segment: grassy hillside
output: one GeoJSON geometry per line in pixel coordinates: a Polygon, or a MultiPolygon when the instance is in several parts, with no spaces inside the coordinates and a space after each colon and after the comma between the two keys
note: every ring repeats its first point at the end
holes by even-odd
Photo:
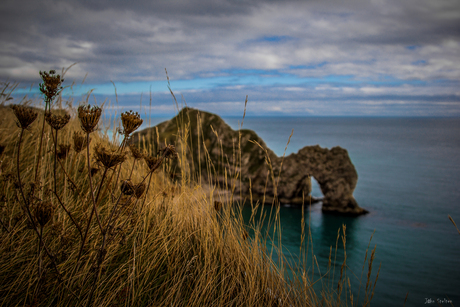
{"type": "MultiPolygon", "coordinates": [[[[118,141],[111,141],[101,131],[100,110],[97,106],[61,109],[59,88],[60,76],[51,71],[42,75],[43,82],[39,89],[43,92],[45,110],[14,104],[0,107],[0,228],[0,306],[331,306],[344,305],[344,299],[353,306],[345,262],[340,269],[340,279],[333,289],[324,288],[319,294],[314,292],[308,274],[316,264],[309,252],[308,229],[303,230],[303,258],[298,275],[292,280],[286,280],[284,270],[287,265],[283,257],[276,266],[265,243],[276,237],[278,249],[281,243],[279,230],[274,234],[263,233],[255,224],[244,225],[240,211],[234,210],[232,198],[215,199],[212,185],[200,185],[200,181],[186,164],[185,150],[171,146],[174,134],[177,141],[187,145],[188,126],[169,131],[171,139],[166,138],[166,144],[153,148],[151,143],[139,142],[137,146],[130,146],[129,136],[140,126],[141,120],[137,113],[125,112],[121,115],[122,130],[118,141]],[[180,166],[181,180],[170,180],[174,162],[180,166]],[[250,227],[255,236],[247,236],[250,227]]],[[[225,171],[228,180],[238,181],[238,168],[225,171]]],[[[266,219],[279,226],[279,212],[275,210],[266,219]]],[[[209,166],[216,162],[209,157],[202,162],[209,166]]],[[[339,238],[346,244],[345,228],[339,238]]],[[[252,203],[254,210],[264,210],[262,206],[252,203]]],[[[372,284],[365,287],[371,299],[372,284]]],[[[216,175],[214,168],[207,168],[208,173],[216,175]]]]}

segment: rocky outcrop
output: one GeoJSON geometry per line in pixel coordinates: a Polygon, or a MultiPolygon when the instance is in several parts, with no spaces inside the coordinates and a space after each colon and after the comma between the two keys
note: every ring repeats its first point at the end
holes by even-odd
{"type": "Polygon", "coordinates": [[[315,146],[307,146],[301,149],[298,153],[289,155],[284,161],[282,174],[281,178],[285,178],[286,181],[285,188],[288,192],[293,190],[292,184],[296,181],[290,183],[288,178],[298,178],[299,171],[307,173],[314,177],[318,183],[324,196],[322,208],[323,212],[344,214],[357,215],[367,213],[367,211],[359,207],[353,196],[353,192],[357,184],[358,176],[354,166],[349,157],[347,150],[340,147],[335,147],[330,150],[317,145],[315,146]]]}
{"type": "Polygon", "coordinates": [[[155,151],[163,146],[160,144],[171,143],[175,144],[179,151],[185,152],[187,158],[172,165],[170,173],[178,179],[183,174],[192,174],[193,178],[180,178],[183,180],[196,180],[200,178],[205,182],[210,182],[221,188],[227,188],[232,191],[235,198],[249,199],[250,197],[261,202],[270,203],[278,202],[283,204],[300,205],[310,203],[311,184],[310,176],[315,177],[324,194],[322,212],[353,215],[359,215],[368,212],[358,206],[353,194],[359,177],[345,149],[338,147],[328,149],[317,146],[307,146],[283,159],[268,148],[260,137],[253,131],[245,129],[234,131],[217,115],[189,108],[183,108],[177,116],[152,128],[146,129],[134,135],[134,141],[144,143],[155,151]],[[181,172],[185,167],[189,171],[181,172]]]}

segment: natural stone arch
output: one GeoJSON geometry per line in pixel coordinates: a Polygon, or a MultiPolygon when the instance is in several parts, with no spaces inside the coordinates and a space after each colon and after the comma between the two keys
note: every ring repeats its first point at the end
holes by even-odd
{"type": "MultiPolygon", "coordinates": [[[[280,182],[284,182],[279,188],[279,193],[289,195],[295,200],[298,198],[298,188],[296,188],[304,177],[306,173],[315,178],[319,185],[323,194],[323,212],[338,213],[355,215],[368,212],[359,207],[353,196],[353,192],[357,184],[358,176],[356,170],[349,157],[347,150],[340,147],[336,147],[329,149],[317,146],[307,146],[301,149],[298,153],[287,156],[283,163],[280,182]]],[[[308,190],[311,192],[311,182],[308,190]]]]}
{"type": "MultiPolygon", "coordinates": [[[[352,195],[357,183],[358,176],[346,150],[340,147],[335,147],[331,149],[322,148],[318,145],[304,147],[295,154],[291,154],[283,159],[275,154],[254,131],[243,129],[239,131],[234,131],[217,115],[189,108],[183,108],[175,118],[153,127],[150,131],[159,131],[159,139],[181,146],[176,140],[178,128],[177,123],[183,122],[184,126],[189,124],[190,130],[189,141],[195,145],[198,139],[197,131],[200,130],[200,140],[206,144],[208,154],[213,164],[213,171],[212,178],[207,178],[207,170],[203,150],[199,151],[197,146],[190,146],[188,157],[192,171],[198,173],[200,164],[203,180],[212,180],[215,185],[234,187],[234,200],[241,196],[247,199],[251,197],[256,200],[273,203],[275,196],[280,203],[286,203],[297,205],[304,203],[303,195],[310,196],[311,186],[307,181],[309,175],[314,177],[319,184],[323,194],[323,212],[356,215],[368,212],[360,207],[352,195]],[[239,166],[239,154],[234,155],[235,141],[241,140],[241,170],[239,166]],[[233,175],[240,171],[240,176],[238,180],[232,182],[233,175]],[[229,176],[225,179],[224,168],[229,176]]],[[[144,137],[147,144],[155,144],[156,137],[146,129],[134,135],[134,141],[140,141],[144,137]]],[[[176,178],[180,177],[180,171],[178,167],[174,166],[176,178]]],[[[309,199],[305,197],[307,205],[309,199]]]]}

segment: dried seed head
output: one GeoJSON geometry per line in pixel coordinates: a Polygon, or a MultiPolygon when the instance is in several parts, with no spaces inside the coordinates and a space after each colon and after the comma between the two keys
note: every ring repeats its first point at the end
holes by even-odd
{"type": "Polygon", "coordinates": [[[38,115],[32,108],[21,105],[12,105],[11,108],[12,108],[15,115],[18,120],[17,124],[19,128],[26,129],[34,122],[38,115]]]}
{"type": "Polygon", "coordinates": [[[128,112],[123,112],[121,115],[122,124],[124,129],[121,133],[125,135],[126,136],[128,136],[133,132],[140,127],[143,122],[143,121],[138,113],[139,112],[134,112],[131,110],[128,112]]]}
{"type": "Polygon", "coordinates": [[[87,146],[87,139],[81,132],[77,131],[75,131],[73,135],[73,139],[74,147],[75,152],[78,153],[82,150],[87,146]]]}
{"type": "Polygon", "coordinates": [[[142,152],[133,144],[130,144],[129,147],[130,150],[134,159],[138,160],[142,158],[143,156],[142,152]]]}
{"type": "Polygon", "coordinates": [[[62,116],[60,115],[55,115],[50,112],[46,112],[45,117],[46,122],[55,130],[60,130],[68,123],[70,119],[70,115],[66,114],[62,116]]]}
{"type": "Polygon", "coordinates": [[[243,230],[242,236],[243,240],[246,240],[247,239],[249,235],[247,231],[245,230],[243,230]]]}
{"type": "Polygon", "coordinates": [[[52,216],[54,211],[54,209],[52,205],[49,201],[40,201],[36,206],[34,211],[34,215],[37,221],[42,227],[48,223],[52,216]]]}
{"type": "Polygon", "coordinates": [[[40,70],[40,75],[44,83],[40,83],[39,86],[40,91],[44,94],[45,98],[48,102],[51,102],[54,98],[62,89],[61,83],[65,80],[61,79],[60,75],[55,75],[55,71],[53,70],[48,71],[50,72],[41,72],[40,70]]]}
{"type": "Polygon", "coordinates": [[[121,185],[120,188],[121,191],[123,195],[125,195],[129,196],[134,194],[134,187],[130,180],[124,180],[121,185]]]}
{"type": "Polygon", "coordinates": [[[116,153],[116,150],[111,150],[107,149],[103,146],[100,144],[98,144],[95,149],[95,159],[107,168],[110,168],[115,166],[123,162],[124,162],[125,158],[126,158],[125,154],[121,153],[121,154],[116,153]]]}
{"type": "Polygon", "coordinates": [[[137,198],[139,198],[144,194],[146,187],[145,183],[140,183],[135,185],[129,180],[124,180],[121,185],[120,189],[123,195],[129,196],[133,195],[137,198]]]}
{"type": "Polygon", "coordinates": [[[78,109],[78,116],[80,120],[82,130],[86,132],[86,133],[90,133],[94,131],[98,123],[101,116],[102,111],[100,107],[94,106],[92,107],[89,105],[85,106],[80,106],[78,109]]]}
{"type": "Polygon", "coordinates": [[[159,150],[159,153],[165,158],[177,158],[177,154],[174,145],[168,145],[164,148],[159,150]]]}
{"type": "Polygon", "coordinates": [[[144,160],[146,163],[148,167],[150,172],[152,172],[156,170],[161,164],[163,159],[151,156],[144,156],[144,160]]]}
{"type": "Polygon", "coordinates": [[[58,159],[65,159],[67,155],[70,150],[70,144],[65,144],[67,145],[61,144],[59,144],[59,148],[57,152],[57,155],[58,159]]]}
{"type": "Polygon", "coordinates": [[[99,171],[99,168],[93,167],[92,166],[90,173],[91,171],[91,176],[92,176],[96,175],[99,171]]]}
{"type": "Polygon", "coordinates": [[[146,189],[146,185],[143,183],[139,183],[134,186],[134,194],[136,198],[140,198],[144,193],[146,189]]]}

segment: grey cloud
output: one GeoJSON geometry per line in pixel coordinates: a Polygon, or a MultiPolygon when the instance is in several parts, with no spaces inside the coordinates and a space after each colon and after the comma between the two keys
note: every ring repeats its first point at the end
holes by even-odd
{"type": "Polygon", "coordinates": [[[216,74],[229,68],[268,69],[289,70],[288,67],[298,65],[315,65],[322,62],[329,63],[320,69],[306,70],[304,74],[326,75],[351,73],[372,75],[379,74],[394,74],[402,78],[420,78],[457,77],[459,69],[449,72],[434,62],[440,58],[452,63],[458,62],[458,47],[442,47],[440,51],[427,51],[427,47],[441,45],[450,40],[458,44],[460,37],[460,6],[457,1],[402,1],[390,0],[372,1],[356,0],[341,4],[336,1],[184,1],[25,1],[3,1],[0,8],[3,18],[0,22],[1,47],[0,77],[29,81],[36,80],[38,76],[29,74],[33,68],[46,69],[47,65],[68,65],[79,62],[68,74],[75,79],[81,78],[88,72],[88,80],[106,82],[111,79],[122,81],[151,80],[164,79],[164,66],[177,78],[191,78],[197,75],[216,74]],[[400,68],[415,60],[426,60],[428,66],[409,72],[400,68]],[[274,43],[263,41],[268,35],[293,38],[274,43]],[[408,45],[420,47],[416,50],[404,50],[408,45]]]}

